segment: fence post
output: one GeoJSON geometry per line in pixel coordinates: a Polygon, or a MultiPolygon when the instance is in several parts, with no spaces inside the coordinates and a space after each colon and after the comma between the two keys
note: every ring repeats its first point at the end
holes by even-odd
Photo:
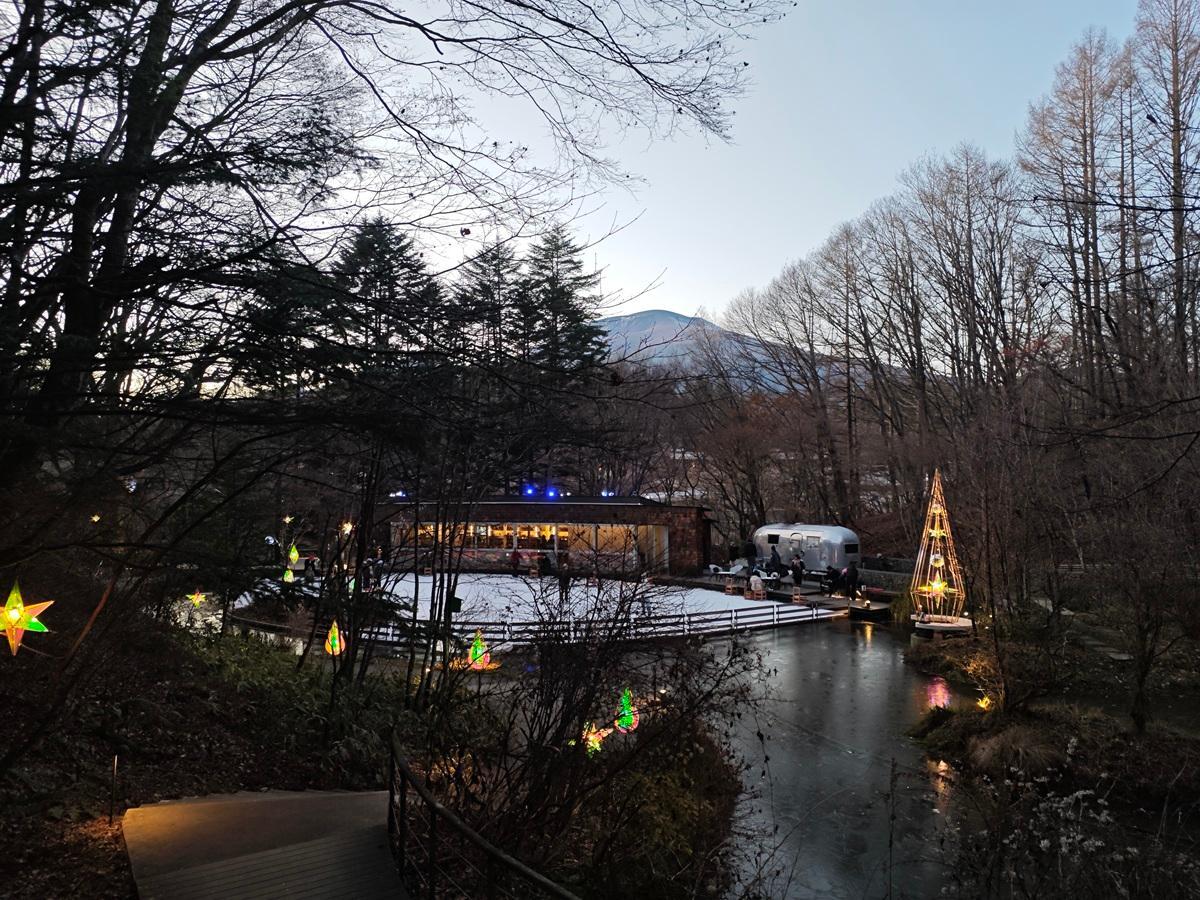
{"type": "Polygon", "coordinates": [[[772,604],[772,622],[773,626],[778,625],[778,604],[772,604]]]}
{"type": "Polygon", "coordinates": [[[400,787],[399,796],[400,806],[398,820],[399,858],[402,882],[405,879],[405,874],[407,859],[406,847],[408,826],[407,817],[407,777],[402,774],[400,778],[400,787]]]}
{"type": "Polygon", "coordinates": [[[504,624],[505,636],[506,640],[510,642],[512,638],[511,629],[511,623],[506,621],[504,624]]]}
{"type": "Polygon", "coordinates": [[[394,838],[396,831],[395,800],[396,771],[394,735],[389,744],[389,767],[387,827],[389,838],[394,838]]]}
{"type": "Polygon", "coordinates": [[[686,612],[684,614],[684,635],[686,636],[690,634],[690,614],[686,612]]]}
{"type": "Polygon", "coordinates": [[[736,626],[736,610],[731,608],[730,613],[730,631],[733,632],[736,626]]]}
{"type": "Polygon", "coordinates": [[[438,845],[437,836],[437,811],[432,805],[427,804],[430,825],[429,830],[428,865],[427,882],[429,889],[429,899],[434,900],[437,896],[437,862],[436,858],[438,845]]]}

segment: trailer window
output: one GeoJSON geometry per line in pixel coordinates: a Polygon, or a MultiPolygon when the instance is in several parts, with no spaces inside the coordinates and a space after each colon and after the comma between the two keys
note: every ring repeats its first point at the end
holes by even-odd
{"type": "Polygon", "coordinates": [[[767,543],[770,545],[774,545],[779,543],[779,534],[769,534],[767,537],[767,543]]]}
{"type": "Polygon", "coordinates": [[[857,554],[859,551],[859,546],[856,542],[852,544],[846,544],[844,547],[845,552],[848,554],[857,554]]]}

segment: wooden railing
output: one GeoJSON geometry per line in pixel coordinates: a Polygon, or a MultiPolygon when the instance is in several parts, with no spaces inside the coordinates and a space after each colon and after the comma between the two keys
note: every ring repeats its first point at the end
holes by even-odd
{"type": "Polygon", "coordinates": [[[391,847],[406,889],[413,900],[572,900],[578,897],[491,844],[435,799],[422,779],[415,775],[404,761],[401,749],[393,735],[389,784],[388,830],[391,847]]]}
{"type": "MultiPolygon", "coordinates": [[[[545,640],[567,643],[583,643],[598,639],[645,640],[674,638],[705,634],[719,634],[769,628],[842,616],[845,611],[825,609],[814,603],[808,605],[767,603],[751,608],[657,615],[630,616],[627,620],[616,623],[604,617],[538,621],[491,621],[454,619],[452,631],[467,640],[478,630],[490,646],[529,644],[545,640]]],[[[428,623],[418,622],[414,628],[413,623],[382,625],[365,631],[359,640],[373,642],[377,647],[407,646],[413,638],[424,634],[428,623]]],[[[287,627],[230,616],[234,623],[248,628],[275,633],[287,631],[287,627]]]]}
{"type": "MultiPolygon", "coordinates": [[[[815,604],[801,605],[770,603],[760,607],[674,614],[631,616],[625,622],[615,623],[609,618],[570,618],[554,621],[510,621],[454,620],[451,627],[455,633],[468,638],[479,630],[487,643],[527,644],[542,640],[551,640],[567,643],[580,643],[601,637],[610,638],[615,634],[626,640],[662,639],[703,634],[719,634],[774,627],[839,616],[843,611],[824,609],[815,604]]],[[[411,631],[408,626],[384,625],[366,632],[362,637],[383,645],[405,643],[411,631]]]]}

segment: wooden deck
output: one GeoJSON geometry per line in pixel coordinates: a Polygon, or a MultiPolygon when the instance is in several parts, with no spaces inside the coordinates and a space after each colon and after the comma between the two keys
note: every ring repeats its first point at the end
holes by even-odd
{"type": "Polygon", "coordinates": [[[285,900],[349,900],[405,897],[388,843],[386,828],[386,792],[266,792],[238,794],[161,803],[130,810],[124,821],[125,840],[141,900],[285,900]]]}

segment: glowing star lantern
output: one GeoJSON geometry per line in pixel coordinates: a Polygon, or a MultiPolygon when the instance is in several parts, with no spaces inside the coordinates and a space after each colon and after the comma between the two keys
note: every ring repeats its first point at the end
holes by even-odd
{"type": "Polygon", "coordinates": [[[341,654],[345,647],[335,618],[331,623],[331,625],[324,646],[325,652],[330,655],[335,657],[341,654]]]}
{"type": "Polygon", "coordinates": [[[92,523],[96,524],[101,521],[101,514],[93,514],[90,519],[92,523]]]}
{"type": "Polygon", "coordinates": [[[984,695],[977,702],[977,706],[981,709],[986,710],[990,708],[992,704],[990,696],[984,695]]]}
{"type": "Polygon", "coordinates": [[[282,520],[284,524],[289,525],[293,522],[294,518],[290,515],[285,515],[282,520]]]}
{"type": "Polygon", "coordinates": [[[291,569],[285,569],[282,579],[284,583],[294,583],[294,575],[291,569]]]}
{"type": "Polygon", "coordinates": [[[26,606],[23,601],[18,582],[14,582],[4,608],[3,625],[12,654],[16,655],[20,647],[25,631],[46,632],[46,628],[36,617],[54,603],[52,601],[26,606]]]}
{"type": "Polygon", "coordinates": [[[966,598],[963,580],[956,554],[939,471],[935,469],[923,531],[922,541],[911,583],[911,591],[918,614],[957,617],[962,616],[966,598]]]}
{"type": "Polygon", "coordinates": [[[614,723],[616,730],[622,733],[633,732],[638,726],[640,719],[638,711],[634,708],[632,694],[630,688],[624,688],[621,698],[621,710],[614,723]]]}
{"type": "Polygon", "coordinates": [[[597,729],[593,723],[588,723],[585,727],[582,735],[588,757],[591,756],[602,749],[602,744],[605,738],[611,734],[612,729],[607,728],[601,729],[597,729]]]}
{"type": "Polygon", "coordinates": [[[294,564],[299,561],[299,553],[295,544],[292,544],[288,552],[288,558],[290,563],[294,564]]]}
{"type": "Polygon", "coordinates": [[[202,602],[206,600],[206,595],[198,590],[187,597],[192,603],[194,607],[198,608],[202,602]]]}
{"type": "Polygon", "coordinates": [[[349,536],[353,529],[353,522],[347,521],[342,523],[341,528],[342,535],[349,536]]]}
{"type": "Polygon", "coordinates": [[[490,665],[490,654],[483,639],[481,630],[477,630],[471,647],[469,651],[469,664],[471,669],[478,670],[482,670],[487,669],[490,665]]]}

